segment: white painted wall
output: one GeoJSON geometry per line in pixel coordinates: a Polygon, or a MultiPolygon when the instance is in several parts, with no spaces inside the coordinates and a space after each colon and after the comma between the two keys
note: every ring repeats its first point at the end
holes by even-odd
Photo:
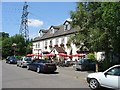
{"type": "MultiPolygon", "coordinates": [[[[72,54],[76,54],[77,48],[75,45],[76,44],[71,44],[71,48],[69,48],[66,46],[67,42],[69,39],[68,40],[69,36],[70,35],[59,37],[58,37],[51,39],[46,39],[46,40],[42,41],[33,42],[33,54],[38,54],[38,50],[36,49],[40,49],[43,51],[41,52],[46,51],[50,52],[51,50],[49,46],[50,44],[50,40],[52,40],[52,46],[54,47],[55,44],[56,46],[56,38],[58,38],[58,46],[60,46],[61,42],[61,41],[64,37],[64,42],[65,52],[66,50],[67,54],[71,54],[70,53],[72,47],[72,54]],[[47,40],[47,45],[47,49],[45,49],[45,41],[47,40]],[[40,43],[40,47],[38,47],[38,43],[40,43]],[[37,48],[36,46],[37,44],[37,48]]],[[[75,58],[77,57],[73,57],[73,60],[77,59],[75,58]]]]}

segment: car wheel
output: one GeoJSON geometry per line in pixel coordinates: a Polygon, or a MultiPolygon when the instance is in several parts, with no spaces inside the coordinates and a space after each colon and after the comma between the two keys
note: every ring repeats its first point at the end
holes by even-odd
{"type": "Polygon", "coordinates": [[[40,67],[37,67],[37,73],[40,73],[40,67]]]}
{"type": "Polygon", "coordinates": [[[7,63],[10,64],[10,61],[7,63]]]}
{"type": "Polygon", "coordinates": [[[79,71],[79,69],[77,68],[75,68],[75,71],[79,71]]]}
{"type": "Polygon", "coordinates": [[[23,65],[21,63],[21,68],[23,68],[23,65]]]}
{"type": "Polygon", "coordinates": [[[30,70],[30,68],[27,64],[27,70],[30,70]]]}
{"type": "Polygon", "coordinates": [[[99,88],[100,86],[99,82],[95,79],[91,79],[89,83],[90,88],[94,90],[99,88]]]}

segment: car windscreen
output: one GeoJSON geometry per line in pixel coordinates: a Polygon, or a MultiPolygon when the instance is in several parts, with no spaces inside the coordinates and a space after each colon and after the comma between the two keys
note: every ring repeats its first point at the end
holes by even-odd
{"type": "Polygon", "coordinates": [[[84,60],[83,59],[79,60],[78,64],[79,63],[80,64],[84,63],[84,60]]]}
{"type": "Polygon", "coordinates": [[[25,61],[31,61],[31,58],[25,58],[25,61]]]}
{"type": "Polygon", "coordinates": [[[11,56],[10,59],[15,60],[17,59],[13,56],[11,56]]]}
{"type": "Polygon", "coordinates": [[[50,63],[50,61],[46,60],[36,60],[37,63],[50,63]]]}

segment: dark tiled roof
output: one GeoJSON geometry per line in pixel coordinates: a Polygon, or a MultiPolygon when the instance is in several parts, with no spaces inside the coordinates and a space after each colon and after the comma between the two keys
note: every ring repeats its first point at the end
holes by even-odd
{"type": "Polygon", "coordinates": [[[39,41],[43,40],[57,37],[62,36],[63,36],[75,33],[76,31],[77,33],[77,29],[72,28],[69,30],[64,30],[64,25],[61,25],[57,26],[51,26],[43,36],[41,37],[34,38],[33,42],[38,41],[39,41]],[[53,29],[57,28],[55,32],[54,33],[50,33],[51,31],[51,27],[55,28],[53,29]],[[58,28],[59,28],[59,29],[58,30],[58,28]]]}

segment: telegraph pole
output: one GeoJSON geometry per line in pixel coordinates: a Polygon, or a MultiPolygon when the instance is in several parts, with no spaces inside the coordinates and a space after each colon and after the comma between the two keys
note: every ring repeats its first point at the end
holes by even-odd
{"type": "Polygon", "coordinates": [[[20,34],[25,38],[23,39],[27,40],[29,39],[29,35],[28,24],[28,16],[29,12],[27,11],[28,7],[27,2],[25,2],[23,8],[23,10],[22,15],[21,20],[22,18],[20,28],[20,34]]]}

